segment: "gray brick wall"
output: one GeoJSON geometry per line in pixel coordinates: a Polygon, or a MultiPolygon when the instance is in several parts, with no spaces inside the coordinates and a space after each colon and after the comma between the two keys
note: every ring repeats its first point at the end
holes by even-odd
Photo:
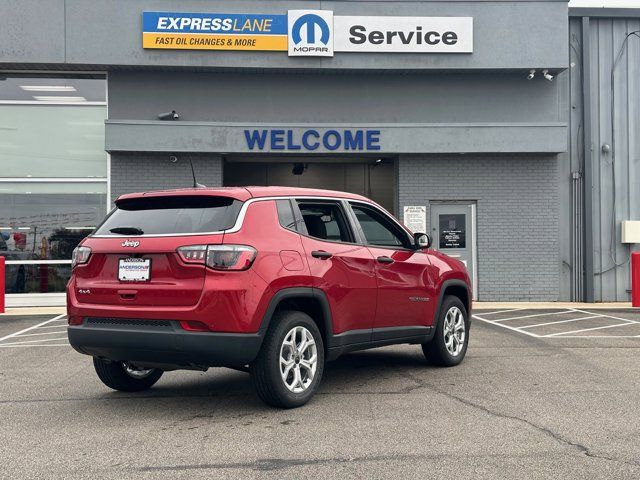
{"type": "Polygon", "coordinates": [[[464,158],[456,157],[436,158],[402,157],[399,162],[399,212],[406,205],[429,205],[429,201],[454,200],[477,201],[477,232],[478,298],[485,301],[557,301],[559,297],[560,268],[558,159],[554,157],[478,157],[464,158]]]}
{"type": "Polygon", "coordinates": [[[220,157],[210,156],[177,154],[178,162],[172,163],[169,158],[171,154],[155,154],[119,153],[111,155],[111,196],[112,200],[125,193],[185,187],[189,187],[193,185],[189,159],[192,160],[198,182],[207,186],[222,186],[222,161],[220,157]]]}

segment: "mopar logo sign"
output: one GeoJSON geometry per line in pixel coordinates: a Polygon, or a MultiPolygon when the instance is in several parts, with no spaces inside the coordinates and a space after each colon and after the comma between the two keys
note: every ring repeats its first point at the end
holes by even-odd
{"type": "Polygon", "coordinates": [[[288,17],[289,39],[288,50],[289,56],[333,56],[333,11],[288,10],[288,17]]]}

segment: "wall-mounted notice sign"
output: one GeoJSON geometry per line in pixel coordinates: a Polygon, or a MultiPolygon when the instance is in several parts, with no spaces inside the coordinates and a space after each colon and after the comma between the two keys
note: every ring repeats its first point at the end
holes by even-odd
{"type": "Polygon", "coordinates": [[[407,228],[408,228],[414,233],[427,233],[426,215],[427,207],[425,206],[405,206],[403,210],[403,222],[407,228]]]}

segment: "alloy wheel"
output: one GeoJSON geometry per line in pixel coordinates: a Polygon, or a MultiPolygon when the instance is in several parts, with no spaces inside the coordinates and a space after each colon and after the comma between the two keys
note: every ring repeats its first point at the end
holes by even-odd
{"type": "Polygon", "coordinates": [[[280,349],[280,371],[282,379],[287,389],[294,393],[303,393],[312,383],[316,373],[318,359],[317,352],[317,347],[311,332],[306,328],[302,326],[295,326],[285,336],[280,349]]]}
{"type": "Polygon", "coordinates": [[[450,355],[457,357],[463,350],[466,338],[466,328],[464,316],[461,310],[456,306],[452,306],[447,312],[445,316],[443,328],[444,342],[447,350],[450,355]]]}

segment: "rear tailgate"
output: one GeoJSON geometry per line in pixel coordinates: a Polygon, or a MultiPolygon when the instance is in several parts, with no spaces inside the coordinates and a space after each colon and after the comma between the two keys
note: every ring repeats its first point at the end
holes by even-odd
{"type": "Polygon", "coordinates": [[[120,238],[89,238],[83,245],[92,248],[92,253],[88,263],[75,269],[76,289],[77,298],[80,303],[146,306],[189,306],[198,303],[204,284],[205,274],[205,266],[183,262],[177,252],[178,247],[202,243],[217,244],[222,243],[223,234],[202,236],[180,237],[134,238],[124,240],[120,238]],[[120,263],[124,264],[130,259],[150,260],[149,280],[140,281],[124,281],[120,279],[121,275],[120,263]],[[137,247],[128,246],[139,242],[137,247]]]}
{"type": "Polygon", "coordinates": [[[227,197],[193,193],[185,195],[126,197],[117,201],[116,208],[97,229],[95,233],[82,242],[82,247],[90,247],[91,253],[87,263],[74,267],[75,291],[78,303],[114,305],[155,306],[191,306],[197,304],[204,286],[206,271],[204,260],[200,263],[187,262],[178,252],[178,248],[188,246],[222,244],[224,232],[234,225],[242,204],[239,200],[227,197]]]}

